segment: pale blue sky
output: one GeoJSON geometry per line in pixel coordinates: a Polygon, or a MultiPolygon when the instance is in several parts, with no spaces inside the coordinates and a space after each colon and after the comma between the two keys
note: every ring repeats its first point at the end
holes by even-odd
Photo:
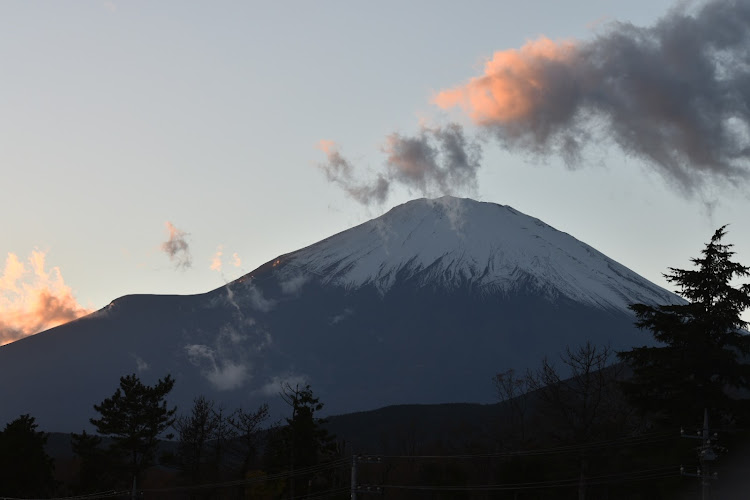
{"type": "MultiPolygon", "coordinates": [[[[616,20],[650,26],[671,7],[672,1],[493,1],[283,2],[99,1],[40,2],[19,0],[0,3],[0,165],[2,176],[0,256],[13,253],[25,261],[35,248],[46,252],[47,267],[57,266],[81,305],[98,309],[119,296],[134,293],[198,293],[208,291],[274,258],[356,225],[420,194],[397,189],[382,207],[363,208],[327,181],[316,165],[325,159],[316,145],[321,139],[334,140],[348,158],[365,171],[381,168],[383,139],[392,132],[415,133],[421,120],[462,119],[430,104],[434,92],[460,84],[477,74],[494,51],[516,48],[543,35],[553,40],[591,40],[606,22],[616,20]],[[159,247],[166,238],[166,220],[187,233],[194,265],[178,270],[159,247]],[[208,269],[220,244],[225,256],[223,274],[208,269]],[[235,251],[243,261],[240,269],[229,265],[235,251]]],[[[543,164],[486,143],[478,190],[463,195],[511,206],[569,233],[661,285],[667,266],[687,267],[719,224],[731,223],[728,241],[735,243],[739,260],[750,265],[750,206],[745,185],[686,199],[636,159],[627,159],[618,148],[603,145],[584,166],[571,171],[554,158],[543,164]]]]}

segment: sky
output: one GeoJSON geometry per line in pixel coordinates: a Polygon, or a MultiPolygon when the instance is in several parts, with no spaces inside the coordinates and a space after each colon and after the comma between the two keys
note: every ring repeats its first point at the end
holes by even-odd
{"type": "Polygon", "coordinates": [[[679,2],[656,0],[487,1],[275,2],[111,1],[35,2],[10,0],[0,4],[0,212],[0,345],[100,308],[119,297],[134,293],[189,294],[211,291],[275,258],[357,225],[411,199],[449,194],[509,205],[587,243],[654,282],[673,290],[662,275],[669,267],[688,268],[716,229],[725,224],[738,261],[750,265],[749,195],[750,107],[748,58],[750,27],[747,2],[679,2]]]}

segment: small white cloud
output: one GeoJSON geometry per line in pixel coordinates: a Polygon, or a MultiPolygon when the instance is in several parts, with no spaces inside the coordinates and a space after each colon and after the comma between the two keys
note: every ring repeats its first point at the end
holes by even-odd
{"type": "Polygon", "coordinates": [[[307,385],[307,377],[304,375],[295,375],[291,374],[283,377],[275,376],[259,390],[261,393],[267,396],[274,396],[280,393],[284,387],[288,385],[292,387],[307,385]]]}
{"type": "Polygon", "coordinates": [[[263,296],[262,292],[253,285],[249,284],[247,288],[247,295],[249,299],[252,306],[257,310],[261,312],[268,312],[272,310],[275,305],[275,301],[267,299],[263,296]]]}
{"type": "Polygon", "coordinates": [[[222,391],[236,389],[242,387],[248,378],[247,367],[243,365],[230,362],[224,364],[219,368],[207,374],[207,379],[215,386],[217,390],[222,391]]]}
{"type": "Polygon", "coordinates": [[[335,316],[330,320],[330,325],[334,325],[339,323],[343,321],[352,315],[353,315],[354,311],[353,310],[349,308],[345,308],[343,312],[342,313],[335,316]]]}
{"type": "Polygon", "coordinates": [[[466,206],[460,199],[452,197],[441,197],[441,198],[430,200],[430,202],[441,207],[449,221],[451,229],[458,234],[461,234],[466,221],[466,206]]]}
{"type": "Polygon", "coordinates": [[[249,378],[248,365],[225,359],[220,359],[215,350],[209,346],[197,344],[185,345],[185,350],[191,363],[198,367],[203,375],[218,391],[237,389],[243,386],[249,378]]]}
{"type": "Polygon", "coordinates": [[[149,368],[149,364],[139,356],[135,354],[132,355],[135,360],[137,369],[138,372],[142,372],[148,370],[149,368]]]}
{"type": "Polygon", "coordinates": [[[210,269],[214,271],[221,272],[222,268],[222,264],[223,246],[219,245],[216,251],[211,260],[210,269]]]}
{"type": "Polygon", "coordinates": [[[308,281],[308,277],[302,274],[297,274],[288,278],[281,282],[280,286],[283,293],[287,295],[295,294],[299,292],[304,285],[308,281]]]}
{"type": "Polygon", "coordinates": [[[228,339],[231,344],[239,344],[246,340],[247,336],[241,333],[231,325],[225,325],[221,330],[221,336],[228,339]]]}
{"type": "Polygon", "coordinates": [[[176,268],[186,269],[192,267],[192,259],[188,242],[186,238],[189,234],[177,228],[169,221],[165,223],[168,234],[168,240],[162,243],[161,248],[175,264],[176,268]]]}

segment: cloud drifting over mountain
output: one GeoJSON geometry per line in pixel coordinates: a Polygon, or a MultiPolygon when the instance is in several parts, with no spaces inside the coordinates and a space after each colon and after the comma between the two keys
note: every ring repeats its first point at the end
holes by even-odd
{"type": "Polygon", "coordinates": [[[375,180],[367,181],[361,181],[357,179],[355,167],[351,162],[342,156],[337,145],[333,141],[321,140],[318,146],[326,155],[327,161],[318,165],[326,175],[327,179],[342,188],[351,198],[360,203],[366,205],[373,203],[382,204],[387,197],[390,187],[390,181],[382,174],[378,174],[375,180]]]}
{"type": "Polygon", "coordinates": [[[750,3],[745,1],[713,0],[692,11],[683,6],[673,10],[652,27],[645,28],[626,23],[613,23],[600,35],[588,42],[554,42],[543,37],[520,48],[497,52],[485,65],[484,73],[459,86],[437,93],[432,101],[443,108],[459,107],[481,128],[487,131],[506,149],[540,155],[560,155],[571,167],[581,162],[585,147],[603,139],[610,139],[626,153],[645,161],[670,182],[689,195],[709,183],[729,183],[749,177],[750,128],[750,3]]]}
{"type": "Polygon", "coordinates": [[[427,197],[475,190],[482,155],[481,142],[490,137],[507,150],[542,159],[553,156],[562,158],[570,168],[584,164],[588,148],[614,143],[626,154],[643,161],[685,196],[700,194],[708,187],[728,187],[750,177],[750,3],[738,0],[712,0],[692,9],[689,3],[680,4],[651,27],[639,27],[629,23],[615,22],[608,24],[598,36],[588,41],[553,41],[543,36],[518,48],[498,51],[486,62],[483,73],[459,85],[436,93],[431,101],[441,109],[460,109],[479,129],[479,140],[456,123],[432,128],[423,126],[416,135],[390,134],[382,150],[387,156],[383,169],[367,180],[331,141],[321,141],[320,148],[327,154],[327,161],[319,165],[328,178],[361,204],[383,203],[396,184],[427,197]]]}
{"type": "Polygon", "coordinates": [[[480,143],[466,136],[462,126],[455,122],[445,126],[432,127],[422,126],[417,134],[412,136],[395,133],[388,135],[381,151],[387,155],[383,169],[368,181],[358,174],[354,165],[341,154],[336,144],[331,141],[320,141],[319,147],[326,155],[327,161],[319,165],[329,180],[340,186],[354,200],[365,205],[376,203],[383,204],[395,183],[423,196],[434,196],[476,190],[476,175],[481,163],[482,149],[480,143]]]}
{"type": "Polygon", "coordinates": [[[13,252],[8,254],[3,272],[0,276],[0,346],[76,319],[91,312],[77,302],[70,287],[65,284],[59,268],[55,267],[48,271],[45,264],[46,253],[34,249],[25,265],[13,252]]]}

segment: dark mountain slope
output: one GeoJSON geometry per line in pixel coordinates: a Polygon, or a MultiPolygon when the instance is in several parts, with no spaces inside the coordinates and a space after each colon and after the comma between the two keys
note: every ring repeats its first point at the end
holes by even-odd
{"type": "Polygon", "coordinates": [[[276,406],[277,416],[283,409],[277,396],[281,383],[310,383],[331,414],[409,403],[486,402],[492,401],[491,375],[512,367],[522,370],[538,364],[540,358],[589,339],[618,349],[650,342],[650,336],[635,331],[627,304],[634,301],[653,303],[673,302],[679,299],[577,240],[515,210],[494,204],[448,198],[409,202],[380,217],[301,250],[279,257],[227,286],[199,296],[127,296],[84,318],[0,348],[0,421],[5,421],[30,412],[46,430],[80,430],[92,415],[92,405],[112,394],[121,375],[136,372],[149,384],[170,372],[177,381],[171,400],[187,412],[193,398],[201,393],[231,409],[241,405],[250,409],[267,400],[276,406]]]}

